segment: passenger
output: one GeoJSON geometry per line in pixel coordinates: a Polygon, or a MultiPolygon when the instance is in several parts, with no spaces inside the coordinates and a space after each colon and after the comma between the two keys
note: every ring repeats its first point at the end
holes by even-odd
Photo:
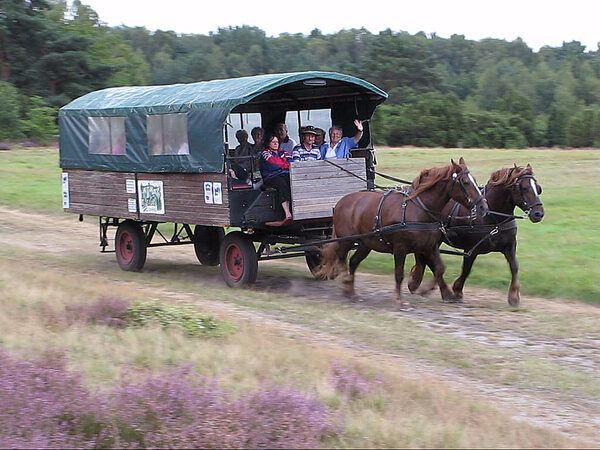
{"type": "Polygon", "coordinates": [[[330,140],[329,144],[325,143],[320,147],[321,153],[321,159],[344,158],[349,158],[351,149],[356,148],[363,134],[363,126],[361,120],[355,119],[354,123],[358,131],[354,137],[343,137],[343,132],[341,127],[337,126],[332,126],[329,131],[330,140]]]}
{"type": "Polygon", "coordinates": [[[263,137],[264,139],[264,129],[260,127],[254,127],[251,131],[251,135],[254,142],[253,144],[250,144],[251,151],[253,155],[260,155],[260,154],[264,148],[263,137]]]}
{"type": "Polygon", "coordinates": [[[280,144],[280,148],[290,154],[293,150],[293,149],[297,144],[294,139],[289,137],[287,127],[285,123],[277,123],[275,126],[274,133],[278,138],[280,144]]]}
{"type": "Polygon", "coordinates": [[[273,187],[278,191],[282,207],[285,214],[285,219],[280,222],[272,222],[266,224],[276,226],[282,226],[290,224],[293,220],[290,208],[291,194],[289,172],[289,162],[292,158],[287,152],[280,148],[279,139],[275,134],[266,135],[265,143],[266,147],[261,154],[260,159],[260,169],[264,185],[273,187]]]}
{"type": "Polygon", "coordinates": [[[251,149],[248,140],[248,135],[247,131],[241,129],[236,132],[236,138],[240,144],[234,149],[233,156],[233,162],[229,171],[232,178],[236,179],[245,184],[247,183],[252,169],[252,162],[249,156],[251,156],[251,149]]]}
{"type": "Polygon", "coordinates": [[[292,152],[293,161],[303,161],[316,160],[320,159],[321,155],[319,147],[314,145],[315,138],[317,134],[313,126],[300,127],[299,132],[301,143],[295,146],[292,152]]]}
{"type": "Polygon", "coordinates": [[[316,133],[314,145],[318,147],[320,147],[325,144],[325,132],[323,129],[319,128],[315,128],[316,133]]]}

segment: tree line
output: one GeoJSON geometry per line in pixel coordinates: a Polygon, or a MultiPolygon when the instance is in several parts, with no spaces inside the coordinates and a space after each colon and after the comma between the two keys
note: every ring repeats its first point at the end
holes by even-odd
{"type": "Polygon", "coordinates": [[[114,86],[182,83],[259,74],[317,70],[341,72],[362,78],[387,91],[390,97],[377,111],[373,119],[374,142],[381,145],[415,145],[419,146],[516,148],[532,146],[600,147],[600,49],[589,51],[578,41],[565,43],[560,47],[544,46],[536,53],[519,38],[511,42],[499,39],[469,40],[460,34],[445,38],[423,33],[412,34],[388,30],[375,34],[363,29],[351,29],[324,36],[317,28],[308,35],[284,33],[270,38],[259,28],[247,26],[222,28],[208,35],[178,34],[171,31],[151,32],[143,27],[109,27],[103,24],[95,11],[77,0],[69,7],[65,0],[0,0],[0,139],[34,138],[42,142],[57,131],[55,121],[57,109],[71,100],[93,90],[114,86]]]}

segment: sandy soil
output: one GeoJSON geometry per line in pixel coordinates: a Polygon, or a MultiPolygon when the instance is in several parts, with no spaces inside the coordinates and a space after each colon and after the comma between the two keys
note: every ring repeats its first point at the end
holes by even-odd
{"type": "MultiPolygon", "coordinates": [[[[436,292],[426,297],[406,294],[414,308],[409,311],[397,311],[394,299],[393,276],[358,273],[356,285],[358,297],[351,305],[359,310],[376,310],[405,315],[426,329],[486,345],[510,348],[514,358],[526,359],[534,356],[591,376],[600,375],[600,331],[587,327],[589,331],[581,333],[574,322],[572,332],[563,333],[560,338],[550,339],[531,332],[536,329],[536,312],[547,318],[560,316],[585,317],[600,324],[600,307],[566,299],[548,299],[523,296],[522,303],[528,314],[519,314],[507,305],[505,292],[466,286],[463,304],[443,304],[436,292]]],[[[276,319],[258,311],[210,299],[202,299],[203,306],[243,318],[259,318],[274,327],[312,341],[348,347],[358,352],[387,359],[404,368],[403,373],[418,378],[424,374],[445,383],[466,394],[481,397],[519,419],[557,430],[570,436],[585,439],[593,446],[600,446],[600,402],[593,397],[558,395],[542,386],[525,389],[477,378],[465,371],[391,352],[387,353],[354,341],[352,337],[316,332],[289,321],[276,319]]],[[[81,254],[92,255],[98,252],[98,229],[96,219],[89,217],[81,224],[75,215],[49,216],[23,212],[0,207],[0,244],[18,246],[24,253],[30,249],[58,256],[81,254]]],[[[271,275],[274,271],[260,269],[255,290],[341,303],[346,302],[336,281],[318,282],[312,278],[300,259],[277,261],[277,265],[287,265],[292,269],[289,277],[271,275]]],[[[192,249],[162,248],[150,251],[149,259],[156,257],[182,264],[182,269],[196,262],[192,249]]],[[[175,295],[180,299],[194,294],[183,291],[165,292],[166,296],[175,295]]],[[[98,255],[99,261],[114,261],[114,255],[98,255]]],[[[207,276],[224,285],[212,272],[207,276]]],[[[263,262],[268,267],[276,262],[263,262]]]]}

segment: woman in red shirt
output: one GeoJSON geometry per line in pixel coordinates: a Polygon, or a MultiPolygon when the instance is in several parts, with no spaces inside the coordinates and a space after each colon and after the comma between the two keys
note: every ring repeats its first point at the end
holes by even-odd
{"type": "Polygon", "coordinates": [[[290,208],[291,193],[290,189],[289,168],[290,155],[279,147],[279,138],[272,134],[266,137],[265,142],[267,146],[260,155],[260,169],[264,184],[273,187],[278,191],[282,207],[285,214],[285,219],[280,222],[269,224],[275,226],[284,226],[290,224],[293,220],[290,208]]]}

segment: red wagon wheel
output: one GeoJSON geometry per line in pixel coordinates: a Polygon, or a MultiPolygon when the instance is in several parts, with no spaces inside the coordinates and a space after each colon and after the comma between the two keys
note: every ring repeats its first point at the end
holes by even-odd
{"type": "Polygon", "coordinates": [[[141,226],[133,221],[127,220],[119,224],[115,239],[115,250],[117,261],[121,269],[127,271],[140,271],[144,266],[147,254],[147,249],[145,239],[145,235],[141,226]]]}
{"type": "Polygon", "coordinates": [[[219,255],[220,266],[222,275],[227,285],[231,287],[242,287],[255,283],[258,270],[258,260],[255,248],[251,240],[242,232],[236,231],[226,235],[221,244],[219,255]]]}

